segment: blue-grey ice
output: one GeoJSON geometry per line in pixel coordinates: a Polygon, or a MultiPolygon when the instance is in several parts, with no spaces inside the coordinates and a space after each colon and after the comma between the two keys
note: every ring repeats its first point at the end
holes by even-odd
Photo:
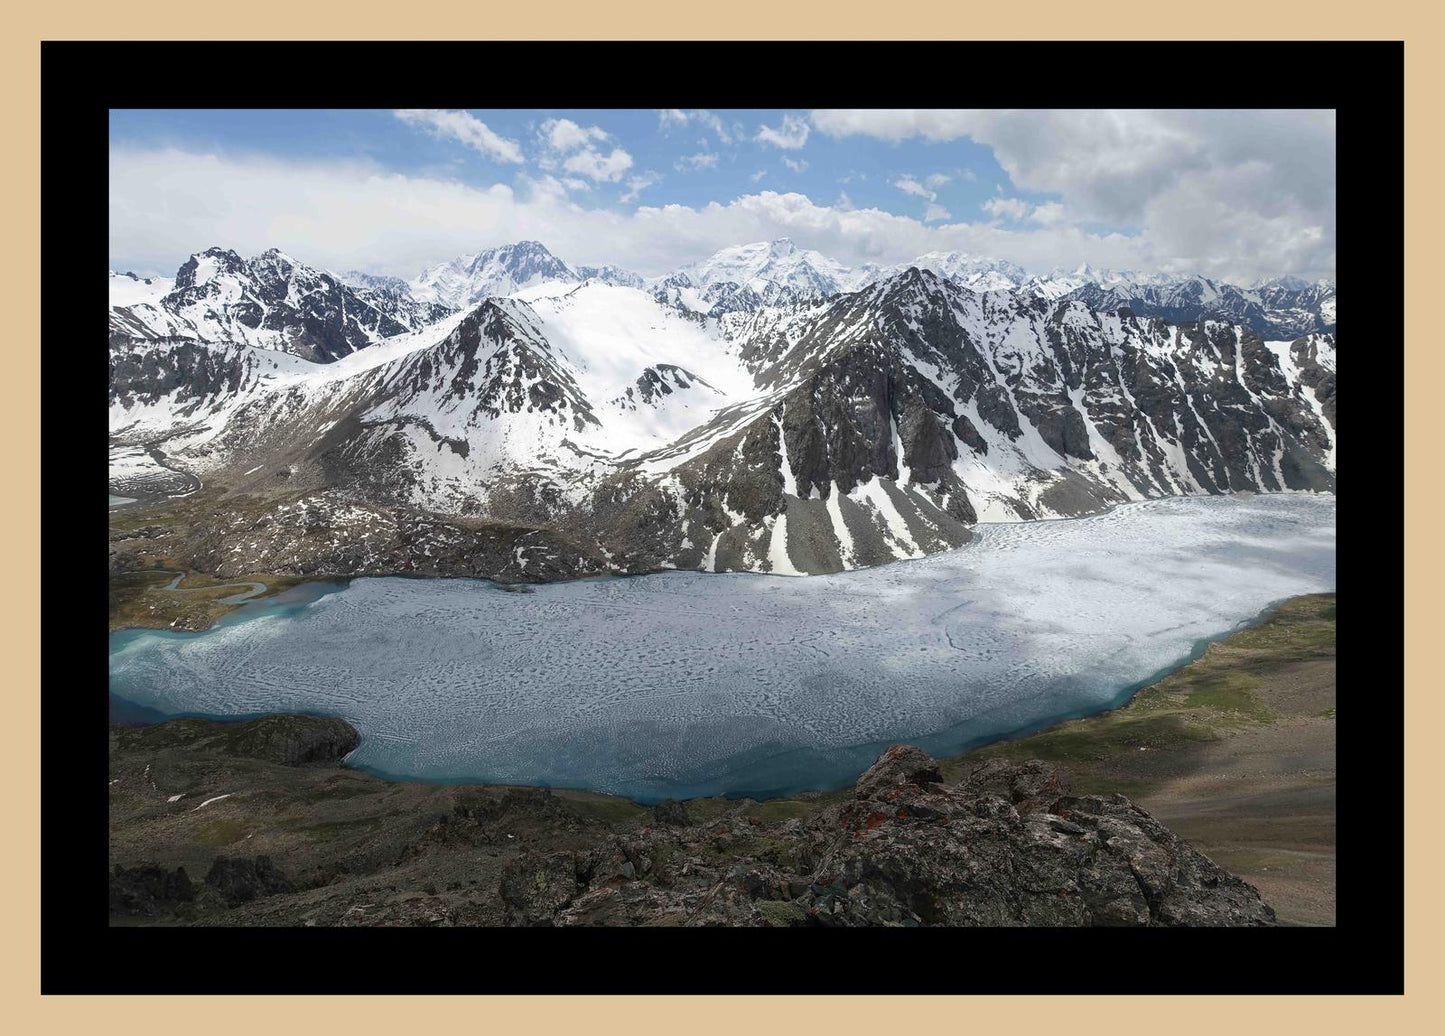
{"type": "Polygon", "coordinates": [[[938,754],[1119,703],[1132,688],[1185,659],[1202,639],[1225,633],[1279,599],[1335,587],[1335,499],[1331,496],[1293,494],[1147,500],[1084,519],[979,526],[976,540],[958,551],[835,575],[794,578],[681,572],[544,585],[520,594],[477,580],[358,579],[334,593],[296,592],[278,602],[251,604],[203,635],[134,631],[111,636],[111,693],[167,713],[235,715],[284,710],[334,713],[352,721],[364,738],[351,763],[394,776],[595,788],[649,800],[705,794],[765,794],[843,785],[887,743],[910,741],[938,754]]]}

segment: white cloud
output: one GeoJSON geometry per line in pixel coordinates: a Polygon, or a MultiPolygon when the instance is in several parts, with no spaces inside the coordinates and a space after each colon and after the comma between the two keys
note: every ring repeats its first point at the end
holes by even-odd
{"type": "Polygon", "coordinates": [[[831,136],[864,135],[892,143],[917,136],[934,142],[968,138],[989,148],[1017,188],[1057,196],[1062,209],[1040,209],[1034,217],[1045,222],[1132,227],[1162,256],[1181,269],[1237,279],[1283,273],[1334,274],[1336,115],[1329,110],[1057,110],[816,110],[809,115],[814,129],[831,136]]]}
{"type": "Polygon", "coordinates": [[[681,171],[695,170],[715,167],[719,159],[719,154],[705,151],[691,155],[684,156],[675,164],[675,168],[681,171]]]}
{"type": "Polygon", "coordinates": [[[628,190],[619,196],[619,201],[625,203],[635,201],[643,190],[660,182],[663,178],[659,173],[649,171],[644,173],[630,177],[627,182],[628,190]]]}
{"type": "Polygon", "coordinates": [[[538,139],[545,151],[537,164],[544,170],[562,169],[579,177],[586,177],[597,182],[618,182],[633,164],[632,156],[623,148],[614,146],[608,154],[594,146],[611,140],[610,134],[598,126],[582,126],[571,119],[547,119],[537,130],[538,139]]]}
{"type": "Polygon", "coordinates": [[[570,190],[590,190],[592,186],[585,181],[575,178],[563,178],[562,184],[570,190]]]}
{"type": "Polygon", "coordinates": [[[604,155],[589,147],[568,157],[563,163],[563,169],[592,179],[599,182],[615,182],[621,179],[624,174],[634,164],[630,154],[620,148],[613,148],[610,154],[604,155]]]}
{"type": "Polygon", "coordinates": [[[659,131],[666,133],[673,129],[686,127],[690,123],[706,127],[714,133],[722,145],[729,146],[742,136],[742,127],[735,123],[730,126],[719,116],[707,110],[660,109],[658,113],[659,117],[659,131]]]}
{"type": "Polygon", "coordinates": [[[539,133],[545,142],[551,149],[562,152],[569,152],[588,145],[594,141],[602,142],[608,139],[608,134],[598,126],[583,127],[571,120],[564,119],[550,119],[542,124],[539,133]]]}
{"type": "Polygon", "coordinates": [[[990,215],[996,218],[1004,218],[1014,220],[1021,220],[1027,217],[1031,210],[1030,204],[1018,198],[991,198],[982,203],[981,208],[990,215]]]}
{"type": "Polygon", "coordinates": [[[937,173],[929,176],[921,183],[912,175],[904,175],[893,181],[893,186],[907,194],[924,199],[928,203],[925,208],[924,223],[930,223],[948,219],[953,216],[949,210],[937,202],[936,188],[950,182],[951,177],[937,173]]]}
{"type": "Polygon", "coordinates": [[[499,136],[484,123],[464,110],[400,109],[394,111],[394,116],[408,124],[422,129],[438,137],[453,139],[495,160],[514,164],[523,162],[523,155],[518,142],[499,136]]]}
{"type": "Polygon", "coordinates": [[[791,114],[785,114],[779,127],[775,129],[762,124],[754,138],[758,142],[769,144],[787,150],[794,150],[802,148],[808,139],[811,127],[804,118],[791,114]]]}
{"type": "Polygon", "coordinates": [[[750,181],[755,184],[759,182],[767,175],[767,169],[759,169],[749,177],[750,181]]]}
{"type": "Polygon", "coordinates": [[[1067,213],[1064,206],[1057,202],[1048,202],[1036,205],[1021,199],[1009,197],[987,199],[980,205],[981,209],[997,219],[1005,219],[1013,221],[1025,221],[1048,226],[1059,225],[1067,222],[1067,213]]]}
{"type": "Polygon", "coordinates": [[[804,159],[794,160],[786,156],[782,156],[781,161],[784,166],[796,173],[802,173],[808,168],[809,163],[804,159]]]}
{"type": "Polygon", "coordinates": [[[926,187],[910,175],[905,175],[892,182],[893,186],[905,193],[932,201],[936,198],[936,193],[926,187]]]}
{"type": "MultiPolygon", "coordinates": [[[[190,253],[211,245],[229,246],[250,256],[275,245],[316,266],[413,276],[427,263],[507,242],[534,238],[573,263],[615,263],[649,275],[667,272],[727,245],[785,237],[850,264],[903,262],[930,251],[954,249],[1012,260],[1036,272],[1088,263],[1121,269],[1193,268],[1193,253],[1164,252],[1146,235],[1090,232],[1070,224],[931,223],[877,209],[818,204],[802,194],[764,191],[696,207],[680,205],[640,206],[633,211],[583,206],[550,177],[479,188],[437,175],[398,175],[369,162],[301,161],[178,150],[115,147],[110,154],[110,258],[122,268],[175,270],[190,253]]],[[[1277,219],[1252,227],[1238,220],[1229,229],[1247,248],[1266,248],[1272,264],[1236,275],[1314,272],[1307,264],[1323,245],[1289,229],[1290,211],[1282,209],[1277,219]],[[1293,268],[1272,265],[1278,255],[1297,262],[1293,268]]],[[[1243,173],[1234,181],[1209,186],[1219,196],[1251,192],[1257,186],[1243,173]]],[[[1215,213],[1205,211],[1190,218],[1206,227],[1215,213]]]]}
{"type": "Polygon", "coordinates": [[[1066,218],[1066,211],[1062,204],[1055,202],[1048,202],[1034,207],[1029,217],[1033,222],[1048,225],[1054,225],[1064,222],[1066,218]]]}

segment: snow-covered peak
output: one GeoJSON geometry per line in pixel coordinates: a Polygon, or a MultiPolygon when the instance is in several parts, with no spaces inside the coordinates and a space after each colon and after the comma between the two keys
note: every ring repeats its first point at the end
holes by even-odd
{"type": "Polygon", "coordinates": [[[156,304],[173,289],[174,282],[172,278],[150,277],[142,277],[130,271],[121,273],[111,270],[109,274],[109,303],[111,307],[156,304]]]}
{"type": "Polygon", "coordinates": [[[549,281],[579,282],[583,278],[538,241],[522,241],[488,249],[473,255],[462,256],[427,268],[411,285],[412,296],[419,300],[439,302],[454,308],[466,308],[490,296],[508,296],[520,289],[549,281]]]}
{"type": "Polygon", "coordinates": [[[1028,274],[1022,267],[1008,261],[973,255],[957,251],[939,251],[925,254],[903,264],[881,271],[879,275],[887,275],[913,267],[926,270],[975,291],[1014,290],[1027,280],[1028,274]]]}
{"type": "Polygon", "coordinates": [[[784,238],[769,242],[756,242],[722,249],[705,259],[681,268],[693,284],[703,289],[719,284],[732,284],[752,290],[765,298],[781,289],[822,296],[834,294],[853,285],[853,273],[842,264],[816,251],[800,248],[789,239],[784,238]]]}

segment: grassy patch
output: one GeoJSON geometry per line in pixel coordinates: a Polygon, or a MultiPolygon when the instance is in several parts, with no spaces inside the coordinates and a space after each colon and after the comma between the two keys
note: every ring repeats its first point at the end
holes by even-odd
{"type": "Polygon", "coordinates": [[[207,847],[216,848],[227,846],[243,839],[248,832],[248,822],[242,819],[216,819],[207,822],[198,829],[196,837],[199,842],[207,847]]]}
{"type": "Polygon", "coordinates": [[[790,901],[763,901],[758,904],[758,908],[766,924],[773,927],[782,927],[803,926],[807,920],[807,914],[800,905],[790,901]]]}
{"type": "Polygon", "coordinates": [[[382,819],[377,816],[368,816],[356,819],[316,823],[297,827],[298,832],[317,842],[329,842],[344,836],[366,834],[382,829],[382,819]]]}
{"type": "Polygon", "coordinates": [[[564,801],[579,814],[591,817],[610,825],[632,823],[650,814],[650,808],[624,798],[596,793],[566,789],[552,789],[553,796],[564,801]]]}
{"type": "Polygon", "coordinates": [[[181,583],[181,591],[164,590],[175,577],[174,571],[149,570],[111,574],[109,586],[110,629],[139,628],[177,629],[193,631],[207,629],[219,618],[239,605],[221,602],[242,592],[247,588],[230,584],[249,582],[263,582],[268,590],[257,599],[270,597],[304,581],[301,576],[254,574],[224,579],[188,571],[181,583]]]}
{"type": "MultiPolygon", "coordinates": [[[[1245,727],[1271,723],[1277,719],[1260,697],[1269,673],[1286,665],[1335,657],[1335,594],[1308,595],[1285,602],[1261,624],[1209,645],[1202,657],[1139,692],[1128,706],[1102,715],[1069,721],[1017,740],[990,745],[944,764],[946,774],[955,775],[991,758],[1020,759],[1039,758],[1053,762],[1077,764],[1115,760],[1123,753],[1143,751],[1167,752],[1194,743],[1219,739],[1245,727]]],[[[1334,716],[1332,708],[1319,715],[1334,716]]]]}

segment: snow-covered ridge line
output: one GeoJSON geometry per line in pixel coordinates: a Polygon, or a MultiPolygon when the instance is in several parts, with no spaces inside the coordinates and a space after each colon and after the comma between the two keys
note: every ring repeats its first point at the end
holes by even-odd
{"type": "MultiPolygon", "coordinates": [[[[129,446],[165,445],[168,462],[261,499],[312,486],[338,508],[392,507],[560,530],[597,566],[832,571],[934,552],[964,541],[972,524],[1085,513],[1124,500],[1240,490],[1333,489],[1335,336],[1324,333],[1268,344],[1252,331],[1216,319],[1174,324],[1129,310],[1096,311],[1084,301],[969,289],[942,275],[912,267],[854,291],[708,315],[677,306],[645,289],[596,279],[542,281],[322,363],[241,343],[136,333],[121,306],[112,316],[112,438],[129,446]]],[[[736,261],[815,264],[793,247],[740,253],[736,261]]],[[[184,287],[223,279],[224,254],[177,280],[184,287]]],[[[517,546],[504,556],[522,574],[549,557],[517,546]]]]}

